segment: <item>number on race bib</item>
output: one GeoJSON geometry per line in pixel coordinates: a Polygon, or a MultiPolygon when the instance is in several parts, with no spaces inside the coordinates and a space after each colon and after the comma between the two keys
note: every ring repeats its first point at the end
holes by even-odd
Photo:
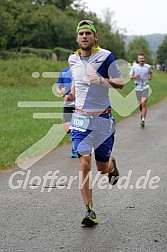
{"type": "Polygon", "coordinates": [[[84,132],[87,130],[90,122],[90,120],[89,116],[77,114],[78,113],[73,113],[72,115],[71,124],[70,128],[73,129],[84,132]]]}
{"type": "Polygon", "coordinates": [[[77,119],[79,118],[74,118],[73,125],[80,126],[84,125],[83,124],[83,120],[77,119]]]}

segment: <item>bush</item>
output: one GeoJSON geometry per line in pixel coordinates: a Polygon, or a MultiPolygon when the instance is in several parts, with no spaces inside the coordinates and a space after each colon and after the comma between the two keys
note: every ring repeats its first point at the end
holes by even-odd
{"type": "Polygon", "coordinates": [[[17,59],[25,58],[34,57],[38,57],[33,53],[29,53],[29,54],[13,51],[0,51],[0,59],[8,60],[12,59],[10,60],[14,59],[12,60],[17,59]]]}
{"type": "Polygon", "coordinates": [[[37,56],[38,57],[46,59],[51,59],[52,55],[52,49],[40,49],[25,47],[23,47],[20,49],[21,53],[26,54],[33,54],[37,56]]]}
{"type": "Polygon", "coordinates": [[[71,52],[71,50],[62,48],[61,47],[57,47],[53,49],[53,54],[54,52],[57,56],[57,59],[61,61],[63,61],[67,60],[69,55],[71,52]]]}
{"type": "Polygon", "coordinates": [[[58,47],[54,48],[53,50],[51,49],[41,49],[26,47],[19,47],[21,48],[17,48],[10,50],[0,51],[0,59],[6,59],[4,60],[15,59],[26,58],[33,57],[37,57],[45,59],[52,59],[53,52],[54,53],[55,53],[57,57],[57,60],[62,61],[66,61],[68,58],[68,56],[71,52],[71,50],[58,47]]]}
{"type": "Polygon", "coordinates": [[[26,48],[22,47],[23,48],[19,48],[7,51],[0,51],[0,59],[7,59],[5,60],[12,59],[28,58],[31,57],[37,57],[45,59],[51,59],[52,57],[52,50],[50,49],[40,49],[25,47],[26,48]]]}

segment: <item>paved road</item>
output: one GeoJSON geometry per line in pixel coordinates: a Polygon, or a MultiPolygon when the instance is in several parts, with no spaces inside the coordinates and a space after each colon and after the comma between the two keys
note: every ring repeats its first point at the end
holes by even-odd
{"type": "MultiPolygon", "coordinates": [[[[139,114],[125,119],[117,124],[116,140],[113,153],[116,157],[121,174],[121,179],[119,185],[109,189],[105,181],[100,180],[101,176],[96,182],[93,189],[94,204],[100,224],[93,228],[85,228],[81,227],[80,222],[84,213],[84,208],[78,186],[78,182],[75,178],[76,175],[78,179],[78,159],[69,159],[70,145],[63,146],[51,152],[32,167],[28,171],[24,171],[18,168],[7,170],[0,173],[1,224],[0,245],[0,251],[9,252],[60,252],[84,251],[109,252],[107,251],[120,252],[142,252],[167,251],[167,191],[166,187],[167,171],[167,163],[166,159],[167,147],[167,99],[148,110],[147,126],[144,130],[139,127],[139,114]],[[44,187],[44,177],[48,171],[57,173],[57,178],[52,186],[49,179],[44,187]],[[10,189],[8,182],[11,175],[15,175],[11,183],[15,187],[21,187],[18,189],[10,189]],[[99,185],[107,188],[99,189],[99,185]],[[15,174],[19,171],[20,175],[15,174]]],[[[94,161],[92,161],[93,179],[96,175],[94,161]]]]}

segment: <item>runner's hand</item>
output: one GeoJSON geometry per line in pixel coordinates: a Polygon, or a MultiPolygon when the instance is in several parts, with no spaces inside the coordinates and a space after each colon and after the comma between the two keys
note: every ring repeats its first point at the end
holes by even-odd
{"type": "Polygon", "coordinates": [[[64,87],[61,88],[61,93],[64,94],[66,93],[66,88],[64,87]]]}
{"type": "Polygon", "coordinates": [[[90,82],[96,84],[100,84],[101,80],[100,76],[95,73],[92,73],[87,76],[90,78],[90,82]]]}
{"type": "Polygon", "coordinates": [[[74,99],[73,95],[74,94],[70,93],[69,94],[64,96],[64,103],[71,103],[74,99]]]}
{"type": "Polygon", "coordinates": [[[139,79],[140,78],[140,74],[135,74],[134,77],[134,79],[139,79]]]}

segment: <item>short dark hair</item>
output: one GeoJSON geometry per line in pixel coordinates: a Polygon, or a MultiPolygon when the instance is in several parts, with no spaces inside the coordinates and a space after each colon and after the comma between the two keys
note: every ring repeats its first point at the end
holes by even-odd
{"type": "Polygon", "coordinates": [[[145,54],[143,53],[139,53],[138,56],[144,56],[145,58],[145,54]]]}

